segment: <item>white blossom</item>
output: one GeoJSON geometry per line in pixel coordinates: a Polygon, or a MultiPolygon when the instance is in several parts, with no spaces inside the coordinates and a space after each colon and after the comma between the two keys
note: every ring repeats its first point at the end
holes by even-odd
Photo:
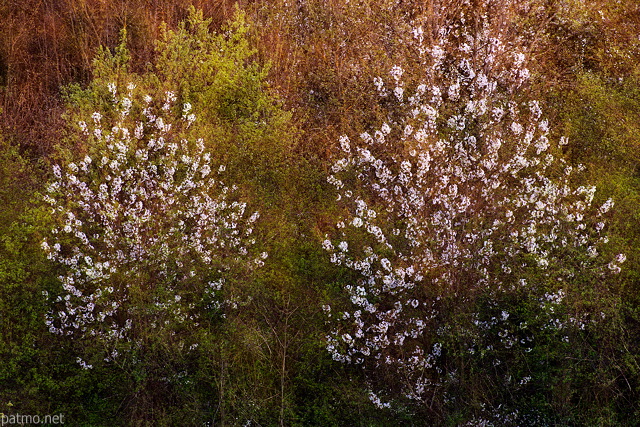
{"type": "MultiPolygon", "coordinates": [[[[139,339],[141,319],[166,328],[176,327],[188,319],[197,322],[201,314],[192,308],[194,298],[207,299],[217,309],[241,303],[232,294],[229,301],[218,295],[224,280],[204,281],[201,277],[236,269],[250,270],[263,264],[268,254],[251,255],[253,225],[259,217],[258,212],[248,213],[247,205],[238,200],[236,186],[230,187],[208,173],[215,167],[221,174],[226,168],[205,150],[203,141],[181,140],[173,125],[179,122],[169,108],[176,99],[176,95],[168,91],[164,105],[158,112],[146,107],[141,117],[130,117],[134,101],[131,94],[120,99],[112,89],[118,121],[109,131],[102,131],[103,115],[93,112],[94,134],[98,139],[95,153],[85,157],[78,163],[71,162],[64,167],[53,165],[54,178],[44,199],[56,208],[53,213],[56,226],[41,244],[42,251],[65,272],[59,277],[63,292],[54,300],[45,321],[52,333],[113,342],[128,342],[134,345],[139,339]],[[153,306],[157,313],[133,303],[134,286],[147,286],[146,293],[154,298],[153,306]],[[156,292],[164,287],[171,287],[169,295],[156,292]],[[169,317],[161,322],[156,316],[169,317]]],[[[92,366],[79,360],[85,370],[92,366]]],[[[118,352],[109,354],[108,360],[114,359],[118,352]]],[[[145,96],[144,103],[151,104],[152,100],[145,96]]],[[[192,108],[185,104],[184,113],[192,108]]]]}
{"type": "MultiPolygon", "coordinates": [[[[517,317],[498,305],[498,301],[510,292],[527,289],[534,300],[539,297],[540,316],[546,328],[563,331],[572,325],[566,317],[559,317],[560,306],[567,303],[566,293],[577,291],[563,286],[571,280],[573,266],[566,266],[577,252],[585,255],[585,266],[603,277],[620,271],[623,255],[608,263],[602,260],[600,247],[606,243],[603,218],[589,222],[614,206],[610,199],[599,209],[592,205],[595,187],[572,187],[574,171],[553,155],[566,140],[549,141],[549,126],[537,101],[518,103],[511,96],[529,77],[526,55],[505,42],[506,33],[492,34],[484,28],[462,25],[454,31],[445,27],[429,46],[418,27],[412,33],[412,46],[416,46],[422,68],[417,75],[423,79],[412,91],[402,79],[408,72],[397,66],[391,69],[392,91],[387,92],[382,78],[374,79],[375,92],[395,102],[394,121],[382,122],[379,128],[362,133],[358,141],[341,136],[342,157],[334,163],[328,181],[339,192],[338,203],[345,215],[338,221],[333,239],[326,238],[322,245],[333,263],[352,269],[359,279],[343,287],[351,306],[339,317],[330,317],[333,328],[326,345],[334,360],[364,365],[374,379],[380,366],[396,376],[405,396],[419,401],[434,395],[448,379],[439,361],[446,349],[439,339],[450,325],[438,323],[449,315],[440,311],[444,299],[469,304],[479,295],[485,296],[496,315],[490,320],[479,319],[480,312],[469,314],[476,317],[461,334],[478,350],[487,333],[495,334],[495,341],[482,347],[485,354],[496,354],[496,343],[508,350],[519,345],[524,353],[530,351],[529,342],[511,330],[517,317]],[[543,291],[530,277],[551,277],[556,289],[543,291]],[[565,168],[565,174],[548,173],[565,168]]],[[[374,390],[372,400],[382,405],[374,390]]],[[[498,357],[492,361],[497,366],[503,363],[498,357]]],[[[477,17],[480,24],[489,18],[477,17]]],[[[542,331],[526,330],[533,335],[542,331]]]]}

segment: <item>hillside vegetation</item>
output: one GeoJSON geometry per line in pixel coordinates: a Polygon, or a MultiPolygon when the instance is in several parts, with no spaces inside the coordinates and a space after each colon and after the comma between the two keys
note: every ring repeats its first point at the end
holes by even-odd
{"type": "Polygon", "coordinates": [[[89,426],[140,425],[459,426],[633,425],[640,417],[640,8],[635,0],[407,0],[197,1],[5,0],[0,7],[0,302],[0,416],[63,414],[66,424],[89,426]]]}

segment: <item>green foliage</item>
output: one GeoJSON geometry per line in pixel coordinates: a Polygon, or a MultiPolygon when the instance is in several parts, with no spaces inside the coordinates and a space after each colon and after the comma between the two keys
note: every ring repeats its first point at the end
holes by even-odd
{"type": "MultiPolygon", "coordinates": [[[[579,74],[572,92],[563,95],[561,114],[565,134],[569,137],[568,156],[574,164],[581,163],[586,164],[589,179],[597,185],[603,197],[612,197],[616,202],[611,221],[610,235],[615,247],[627,254],[628,261],[619,281],[609,285],[609,290],[616,298],[608,303],[609,309],[605,310],[608,320],[595,334],[585,337],[582,360],[576,375],[576,388],[597,390],[596,395],[604,397],[596,402],[585,402],[581,412],[584,420],[595,420],[602,424],[623,424],[637,416],[639,396],[635,378],[639,361],[635,335],[640,263],[640,220],[638,208],[640,201],[640,180],[639,167],[640,129],[638,118],[640,107],[640,82],[636,71],[629,75],[614,79],[607,77],[610,71],[605,71],[579,74]]],[[[596,301],[600,295],[584,295],[584,301],[596,301]]]]}
{"type": "Polygon", "coordinates": [[[47,309],[42,291],[52,291],[58,286],[54,278],[57,272],[47,263],[39,243],[50,222],[49,215],[37,195],[45,176],[41,167],[21,156],[17,148],[2,138],[0,144],[0,198],[2,205],[0,212],[0,316],[0,373],[0,412],[7,414],[44,413],[64,413],[68,421],[95,420],[104,419],[104,411],[112,413],[119,402],[109,401],[108,397],[118,386],[118,380],[112,376],[97,380],[86,375],[78,375],[74,357],[78,347],[66,339],[56,340],[50,335],[42,320],[47,309]],[[101,395],[106,398],[96,400],[101,395]]]}
{"type": "Polygon", "coordinates": [[[0,359],[7,361],[0,366],[0,381],[3,385],[0,395],[0,411],[5,412],[9,403],[17,407],[30,405],[29,399],[34,398],[34,376],[42,375],[35,362],[43,355],[38,348],[44,335],[41,320],[44,307],[41,293],[42,285],[39,281],[41,273],[46,270],[43,266],[43,259],[33,242],[37,237],[38,230],[28,220],[27,209],[37,187],[36,172],[20,154],[17,149],[4,139],[0,139],[0,234],[0,309],[1,314],[0,319],[0,359]]]}
{"type": "Polygon", "coordinates": [[[570,141],[567,154],[574,164],[582,163],[588,166],[589,179],[596,184],[601,191],[602,197],[612,197],[616,202],[616,208],[611,219],[612,240],[627,254],[629,261],[623,293],[623,298],[636,301],[638,277],[640,262],[640,215],[637,208],[640,201],[640,131],[638,111],[640,111],[640,81],[637,73],[613,82],[601,74],[588,73],[579,76],[575,89],[567,95],[562,105],[562,119],[565,127],[564,131],[570,141]]]}

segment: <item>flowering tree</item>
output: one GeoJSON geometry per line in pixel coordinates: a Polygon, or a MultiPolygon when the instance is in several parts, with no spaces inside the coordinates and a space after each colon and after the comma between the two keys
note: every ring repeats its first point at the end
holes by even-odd
{"type": "Polygon", "coordinates": [[[61,266],[63,291],[54,301],[54,307],[47,316],[47,323],[52,333],[102,340],[113,348],[108,359],[117,356],[115,343],[122,342],[141,346],[149,330],[165,330],[171,339],[185,324],[192,328],[223,314],[225,304],[234,302],[234,295],[222,296],[225,277],[239,275],[263,264],[266,253],[252,255],[255,238],[251,237],[259,212],[247,213],[246,203],[237,200],[237,187],[227,185],[221,180],[225,170],[205,149],[202,139],[193,140],[183,137],[196,119],[189,104],[175,106],[176,96],[169,91],[160,103],[148,96],[135,96],[135,85],[129,83],[126,94],[119,94],[115,84],[109,84],[108,89],[112,97],[112,109],[107,116],[97,112],[92,115],[92,123],[78,123],[92,152],[81,160],[53,167],[54,180],[49,186],[45,199],[51,206],[56,226],[42,245],[49,258],[61,266]]]}
{"type": "MultiPolygon", "coordinates": [[[[570,304],[581,274],[599,278],[618,272],[625,255],[605,261],[599,252],[608,239],[604,233],[606,212],[613,206],[610,200],[600,207],[592,207],[595,187],[574,185],[574,170],[558,156],[559,150],[548,138],[549,126],[537,101],[520,101],[518,93],[529,78],[525,55],[507,43],[507,34],[494,29],[486,15],[477,18],[465,17],[436,31],[429,38],[419,26],[411,34],[420,66],[419,83],[412,91],[404,81],[402,67],[391,69],[391,85],[377,77],[373,84],[388,105],[393,105],[388,122],[372,133],[364,132],[355,140],[343,135],[339,140],[343,156],[333,164],[329,181],[336,189],[344,215],[331,239],[328,235],[323,244],[334,263],[352,270],[358,278],[345,286],[351,305],[339,313],[325,305],[335,327],[328,337],[328,349],[335,360],[363,365],[371,374],[372,400],[380,406],[388,406],[376,393],[395,391],[408,398],[424,402],[441,401],[443,386],[458,382],[455,353],[496,354],[496,345],[507,351],[531,351],[541,331],[556,331],[564,341],[569,339],[569,329],[584,329],[595,316],[570,304]],[[500,305],[500,301],[524,297],[535,314],[526,320],[500,305]],[[458,349],[449,345],[453,334],[457,334],[458,349]]],[[[528,383],[525,377],[509,381],[528,383]]],[[[494,366],[501,363],[498,357],[492,358],[494,366]]]]}

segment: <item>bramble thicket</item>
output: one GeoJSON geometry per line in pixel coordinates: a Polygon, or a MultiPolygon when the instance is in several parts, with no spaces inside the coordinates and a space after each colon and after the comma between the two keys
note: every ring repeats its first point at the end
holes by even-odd
{"type": "Polygon", "coordinates": [[[465,425],[469,426],[632,425],[640,416],[640,250],[640,115],[640,7],[633,0],[550,1],[526,0],[238,2],[67,1],[54,3],[8,1],[0,5],[0,149],[0,414],[61,414],[73,425],[465,425]]]}

